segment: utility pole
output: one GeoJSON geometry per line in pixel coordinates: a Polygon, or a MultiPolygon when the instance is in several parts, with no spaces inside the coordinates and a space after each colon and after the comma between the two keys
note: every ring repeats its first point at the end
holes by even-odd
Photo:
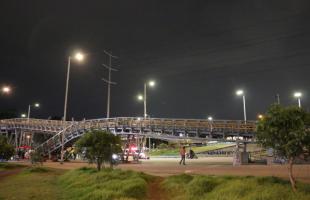
{"type": "Polygon", "coordinates": [[[111,71],[118,71],[117,69],[113,68],[112,67],[112,58],[116,59],[119,57],[114,56],[110,53],[106,51],[103,52],[107,55],[108,55],[109,59],[109,63],[108,65],[104,64],[102,64],[104,67],[108,69],[108,79],[102,78],[102,80],[108,84],[108,88],[107,101],[107,113],[106,118],[109,118],[110,116],[110,98],[111,84],[115,85],[117,84],[116,82],[112,82],[111,79],[111,71]]]}
{"type": "Polygon", "coordinates": [[[281,95],[277,94],[276,94],[275,98],[276,96],[276,101],[279,106],[280,104],[280,96],[281,95]]]}

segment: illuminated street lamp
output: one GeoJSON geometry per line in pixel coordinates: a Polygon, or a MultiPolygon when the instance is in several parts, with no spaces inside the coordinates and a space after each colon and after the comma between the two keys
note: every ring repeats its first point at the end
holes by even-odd
{"type": "Polygon", "coordinates": [[[257,118],[258,116],[258,119],[262,120],[264,117],[262,114],[258,114],[257,118]]]}
{"type": "Polygon", "coordinates": [[[246,124],[246,107],[245,98],[244,91],[242,90],[237,90],[236,93],[237,96],[242,96],[243,100],[243,105],[244,117],[244,121],[246,124]]]}
{"type": "Polygon", "coordinates": [[[301,107],[301,101],[302,93],[300,92],[295,92],[294,95],[295,99],[296,97],[298,101],[298,105],[300,109],[301,107]]]}
{"type": "Polygon", "coordinates": [[[67,107],[67,101],[69,86],[70,70],[71,60],[72,58],[79,62],[83,61],[84,59],[84,54],[83,54],[79,52],[77,53],[72,57],[70,56],[69,55],[68,60],[67,72],[66,87],[65,95],[64,110],[63,121],[66,121],[67,107]]]}
{"type": "Polygon", "coordinates": [[[11,88],[8,86],[3,86],[1,89],[2,93],[7,94],[9,94],[11,92],[11,88]]]}
{"type": "Polygon", "coordinates": [[[213,127],[212,123],[213,121],[213,117],[212,116],[208,116],[208,118],[207,118],[210,124],[210,130],[212,133],[213,127]]]}
{"type": "Polygon", "coordinates": [[[138,95],[137,98],[140,102],[141,101],[143,100],[143,95],[138,95]]]}
{"type": "Polygon", "coordinates": [[[27,115],[24,113],[22,113],[21,116],[21,118],[26,118],[27,115]]]}
{"type": "Polygon", "coordinates": [[[27,117],[29,121],[30,117],[31,107],[38,108],[40,107],[40,104],[38,103],[36,103],[32,105],[30,103],[28,106],[28,112],[27,117]]]}
{"type": "MultiPolygon", "coordinates": [[[[67,107],[67,102],[69,86],[70,70],[71,61],[72,57],[70,55],[68,58],[67,72],[66,87],[65,95],[64,110],[63,119],[64,123],[66,121],[67,107]]],[[[61,159],[60,163],[63,164],[64,145],[64,133],[63,131],[61,138],[61,142],[62,146],[61,147],[61,159]]],[[[77,52],[73,57],[76,61],[80,62],[84,60],[84,54],[77,52]]]]}
{"type": "Polygon", "coordinates": [[[30,146],[30,137],[32,136],[28,135],[26,136],[27,140],[27,145],[30,146]]]}
{"type": "Polygon", "coordinates": [[[152,87],[156,86],[155,85],[155,81],[152,80],[146,83],[144,83],[144,93],[142,97],[142,95],[138,95],[137,97],[139,101],[142,101],[143,99],[144,105],[144,118],[148,117],[147,116],[147,86],[152,87]]]}

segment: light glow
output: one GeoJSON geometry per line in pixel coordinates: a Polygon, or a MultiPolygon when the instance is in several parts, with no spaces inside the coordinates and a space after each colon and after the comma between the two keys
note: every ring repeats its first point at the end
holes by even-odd
{"type": "Polygon", "coordinates": [[[150,87],[154,87],[155,85],[155,81],[149,81],[149,85],[150,87]]]}
{"type": "Polygon", "coordinates": [[[295,92],[294,95],[294,97],[299,98],[303,95],[302,94],[301,92],[295,92]]]}
{"type": "Polygon", "coordinates": [[[5,86],[3,87],[2,88],[2,92],[7,94],[11,92],[11,88],[9,86],[5,86]]]}
{"type": "Polygon", "coordinates": [[[244,94],[243,90],[237,90],[236,93],[236,95],[240,96],[244,94]]]}
{"type": "Polygon", "coordinates": [[[81,53],[79,52],[75,54],[75,59],[79,61],[83,61],[84,59],[84,55],[81,53]]]}
{"type": "Polygon", "coordinates": [[[143,95],[139,95],[137,96],[138,100],[141,100],[139,101],[143,100],[143,95]]]}

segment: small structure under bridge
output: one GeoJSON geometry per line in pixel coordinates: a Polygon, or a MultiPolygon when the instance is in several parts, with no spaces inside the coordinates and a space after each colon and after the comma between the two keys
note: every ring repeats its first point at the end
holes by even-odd
{"type": "Polygon", "coordinates": [[[62,145],[67,146],[71,145],[76,139],[80,137],[86,132],[93,129],[107,130],[116,135],[120,135],[124,138],[129,138],[132,136],[146,142],[146,138],[151,138],[169,141],[175,141],[197,143],[206,143],[210,141],[235,141],[247,143],[254,142],[255,138],[256,121],[246,121],[248,122],[233,120],[215,120],[211,121],[204,119],[179,119],[157,118],[150,118],[118,117],[116,118],[108,118],[77,121],[64,121],[56,120],[34,119],[21,118],[0,120],[1,133],[7,136],[10,142],[17,147],[31,143],[30,139],[36,134],[41,134],[46,140],[41,144],[36,145],[34,148],[40,148],[45,155],[47,155],[60,150],[62,145]],[[31,138],[26,136],[31,134],[31,138]]]}

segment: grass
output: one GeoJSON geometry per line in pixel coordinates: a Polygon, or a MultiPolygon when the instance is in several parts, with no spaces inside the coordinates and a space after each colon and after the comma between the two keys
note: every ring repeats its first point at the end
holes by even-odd
{"type": "Polygon", "coordinates": [[[5,170],[9,170],[18,168],[22,168],[26,166],[25,165],[17,164],[9,163],[5,162],[1,163],[3,162],[0,162],[0,171],[5,170]]]}
{"type": "MultiPolygon", "coordinates": [[[[205,146],[197,147],[192,147],[191,149],[196,153],[204,152],[208,151],[215,150],[227,147],[232,146],[232,144],[218,144],[214,145],[205,146]]],[[[152,156],[160,156],[164,155],[169,156],[174,156],[179,155],[179,148],[174,148],[176,149],[161,149],[154,151],[153,151],[149,154],[152,156]]],[[[188,151],[188,148],[187,149],[188,151]]]]}
{"type": "Polygon", "coordinates": [[[36,200],[49,200],[62,199],[61,194],[57,185],[58,177],[62,175],[66,171],[60,170],[37,168],[26,168],[20,173],[16,175],[12,175],[1,180],[0,183],[0,199],[8,199],[29,200],[29,199],[36,200]]]}
{"type": "MultiPolygon", "coordinates": [[[[28,200],[26,199],[37,200],[55,200],[100,200],[139,200],[146,199],[148,186],[155,178],[146,174],[132,171],[126,171],[118,169],[105,169],[99,172],[92,168],[82,168],[70,171],[40,167],[29,167],[24,169],[21,173],[3,178],[0,182],[0,200],[9,199],[28,200]]],[[[296,193],[292,192],[290,185],[288,181],[273,177],[259,177],[207,176],[182,174],[180,175],[167,177],[161,184],[159,190],[169,195],[169,200],[189,200],[193,199],[198,200],[293,200],[310,200],[310,184],[297,183],[298,190],[296,193]]],[[[1,165],[2,168],[11,168],[14,166],[7,166],[1,165]]]]}
{"type": "Polygon", "coordinates": [[[213,200],[310,200],[310,185],[298,183],[298,191],[295,193],[292,192],[289,182],[275,177],[236,177],[222,176],[218,177],[214,176],[192,176],[183,174],[181,175],[168,177],[162,184],[162,187],[166,189],[170,194],[170,199],[177,200],[188,200],[192,199],[199,200],[206,200],[204,199],[213,200]]]}
{"type": "Polygon", "coordinates": [[[59,181],[63,190],[65,199],[84,200],[90,200],[94,199],[107,200],[118,199],[116,200],[125,199],[144,199],[147,191],[147,182],[152,179],[151,176],[141,173],[130,171],[124,171],[117,169],[105,169],[99,172],[92,168],[82,168],[80,169],[71,171],[62,176],[59,181]]]}
{"type": "Polygon", "coordinates": [[[5,199],[15,199],[24,200],[28,199],[35,200],[71,199],[78,200],[94,200],[98,199],[103,200],[107,199],[112,200],[135,200],[144,199],[146,195],[148,182],[154,178],[143,173],[128,171],[124,171],[117,169],[105,169],[99,172],[98,172],[93,168],[84,168],[68,171],[56,169],[52,169],[43,167],[28,167],[20,173],[1,180],[0,185],[0,200],[5,199]]]}

